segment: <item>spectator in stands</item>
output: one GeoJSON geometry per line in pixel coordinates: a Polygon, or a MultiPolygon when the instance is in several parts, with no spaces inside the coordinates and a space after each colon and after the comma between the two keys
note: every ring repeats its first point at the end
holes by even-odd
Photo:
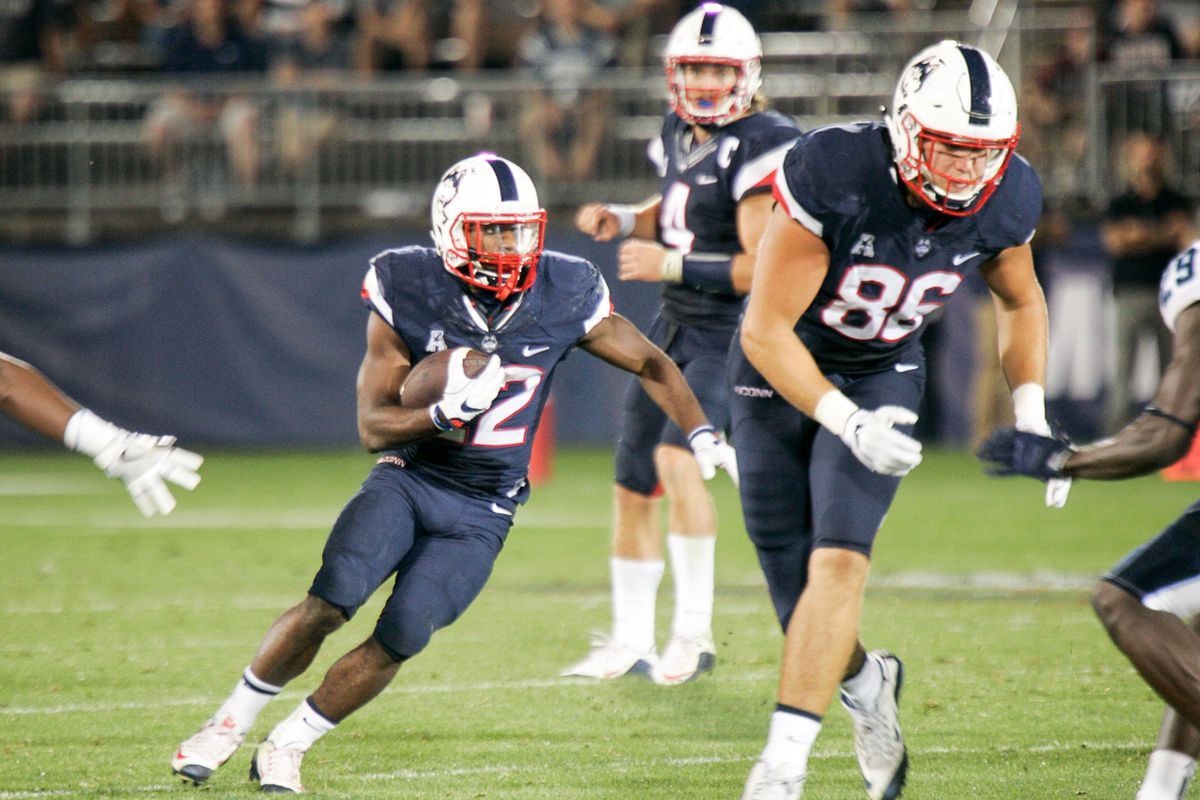
{"type": "Polygon", "coordinates": [[[165,166],[168,177],[173,179],[178,190],[178,149],[187,140],[202,136],[215,126],[224,142],[234,177],[240,186],[249,187],[256,183],[260,157],[258,138],[258,113],[254,105],[243,96],[228,90],[197,90],[186,86],[189,78],[216,74],[264,71],[266,66],[265,46],[262,40],[247,30],[223,0],[191,0],[185,20],[164,33],[162,71],[178,77],[183,85],[158,99],[147,113],[143,135],[152,152],[165,166]]]}
{"type": "MultiPolygon", "coordinates": [[[[1100,52],[1101,59],[1124,71],[1139,72],[1162,70],[1183,57],[1183,51],[1178,37],[1171,22],[1159,12],[1158,0],[1119,0],[1107,24],[1106,36],[1100,52]]],[[[1170,129],[1170,111],[1166,87],[1162,80],[1149,79],[1144,81],[1130,82],[1108,95],[1110,125],[1115,124],[1124,130],[1135,128],[1162,134],[1170,129]]]]}
{"type": "Polygon", "coordinates": [[[1036,63],[1022,94],[1023,108],[1022,152],[1057,191],[1058,195],[1072,195],[1082,190],[1081,179],[1083,160],[1089,140],[1086,106],[1088,96],[1086,84],[1088,71],[1095,58],[1093,24],[1090,16],[1077,27],[1068,28],[1056,39],[1054,49],[1036,63]]]}
{"type": "Polygon", "coordinates": [[[337,123],[337,115],[326,105],[322,105],[316,95],[303,91],[334,88],[339,85],[341,72],[349,68],[351,63],[350,52],[346,41],[337,35],[335,24],[339,11],[337,5],[318,1],[305,3],[300,15],[300,28],[295,38],[273,49],[272,74],[277,86],[297,91],[282,98],[276,133],[280,155],[285,167],[293,173],[301,172],[318,146],[329,138],[337,123]]]}
{"type": "Polygon", "coordinates": [[[650,56],[650,38],[657,33],[666,33],[682,13],[675,0],[594,0],[585,8],[584,17],[587,24],[614,37],[618,45],[617,62],[625,66],[642,66],[648,63],[650,56]],[[664,9],[668,11],[665,26],[659,25],[656,18],[664,9]]]}
{"type": "Polygon", "coordinates": [[[71,17],[69,6],[60,0],[11,0],[0,4],[0,93],[6,97],[6,112],[8,120],[20,124],[29,122],[36,116],[40,107],[38,89],[43,76],[61,74],[65,69],[62,34],[71,17]]]}
{"type": "Polygon", "coordinates": [[[358,12],[359,44],[357,59],[360,69],[369,72],[403,69],[476,69],[482,66],[485,53],[482,34],[485,7],[482,0],[364,0],[358,12]]]}
{"type": "Polygon", "coordinates": [[[537,25],[521,42],[521,64],[531,70],[541,87],[528,93],[521,123],[523,138],[530,148],[533,164],[543,180],[579,181],[591,176],[607,124],[606,103],[609,93],[589,87],[599,71],[613,63],[615,43],[611,37],[586,21],[587,0],[555,0],[544,5],[537,25]]]}
{"type": "Polygon", "coordinates": [[[1112,282],[1116,313],[1116,370],[1109,395],[1108,430],[1117,430],[1131,418],[1131,380],[1139,343],[1143,335],[1154,335],[1160,374],[1170,349],[1169,335],[1159,316],[1157,295],[1160,276],[1167,262],[1192,239],[1193,231],[1190,203],[1186,198],[1166,185],[1165,148],[1160,140],[1146,133],[1133,133],[1122,143],[1120,163],[1125,172],[1125,191],[1109,203],[1102,228],[1103,243],[1113,262],[1112,282]]]}

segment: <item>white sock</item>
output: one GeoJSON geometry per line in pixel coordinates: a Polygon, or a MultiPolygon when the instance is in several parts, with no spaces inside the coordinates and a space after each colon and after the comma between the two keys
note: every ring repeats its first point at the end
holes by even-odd
{"type": "Polygon", "coordinates": [[[1136,796],[1136,800],[1178,800],[1183,797],[1187,787],[1196,770],[1197,764],[1196,760],[1182,753],[1170,750],[1158,749],[1151,753],[1146,774],[1141,786],[1136,796]]]}
{"type": "Polygon", "coordinates": [[[255,677],[248,666],[230,695],[217,712],[216,717],[220,719],[232,717],[239,732],[244,734],[252,727],[258,715],[272,699],[279,694],[282,688],[267,683],[255,677]]]}
{"type": "Polygon", "coordinates": [[[793,767],[792,774],[801,774],[805,772],[809,755],[822,726],[820,719],[791,711],[777,710],[772,713],[767,743],[761,756],[769,768],[774,768],[785,764],[793,767]]]}
{"type": "Polygon", "coordinates": [[[675,533],[668,533],[667,541],[675,590],[675,604],[672,634],[679,637],[711,639],[714,586],[715,536],[686,536],[675,533]]]}
{"type": "Polygon", "coordinates": [[[613,628],[613,641],[643,653],[649,652],[654,648],[655,606],[657,592],[664,570],[664,563],[661,559],[648,561],[627,559],[613,556],[610,562],[612,586],[613,628]]]}
{"type": "Polygon", "coordinates": [[[335,727],[337,723],[331,721],[319,713],[306,699],[286,718],[273,729],[268,737],[277,746],[298,747],[306,751],[315,741],[335,727]]]}
{"type": "Polygon", "coordinates": [[[846,680],[841,684],[841,688],[856,707],[863,708],[872,708],[875,704],[882,686],[883,678],[882,666],[875,658],[868,654],[864,660],[863,666],[857,674],[846,680]]]}

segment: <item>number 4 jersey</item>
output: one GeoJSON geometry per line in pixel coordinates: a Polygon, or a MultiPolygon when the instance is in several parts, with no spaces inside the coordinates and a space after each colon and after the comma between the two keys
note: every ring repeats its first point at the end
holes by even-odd
{"type": "Polygon", "coordinates": [[[977,213],[960,218],[910,206],[895,176],[888,134],[880,122],[818,128],[803,136],[787,154],[775,182],[775,195],[790,216],[824,241],[830,253],[829,270],[815,298],[795,328],[824,373],[860,374],[884,369],[919,356],[919,336],[930,315],[937,311],[970,273],[1006,249],[1030,241],[1042,208],[1041,182],[1026,161],[1014,155],[997,190],[977,213]]]}
{"type": "Polygon", "coordinates": [[[499,355],[510,379],[490,408],[462,428],[391,451],[405,466],[472,494],[484,496],[504,495],[522,503],[528,495],[526,479],[534,435],[549,394],[553,370],[581,338],[613,312],[608,287],[596,267],[585,260],[544,250],[537,266],[537,279],[531,287],[500,308],[489,309],[472,299],[463,282],[446,271],[439,255],[432,248],[412,246],[381,253],[373,258],[362,288],[363,301],[399,334],[415,363],[429,353],[464,346],[499,355]]]}

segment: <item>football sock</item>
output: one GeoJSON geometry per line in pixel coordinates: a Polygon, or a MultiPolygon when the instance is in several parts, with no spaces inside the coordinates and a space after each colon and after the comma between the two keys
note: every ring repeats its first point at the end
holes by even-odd
{"type": "Polygon", "coordinates": [[[293,712],[273,729],[267,738],[280,747],[297,747],[305,751],[319,738],[334,728],[338,724],[323,716],[314,708],[309,699],[305,699],[293,712]]]}
{"type": "Polygon", "coordinates": [[[1178,800],[1183,797],[1197,767],[1196,760],[1182,753],[1170,750],[1158,749],[1151,753],[1146,774],[1141,786],[1136,796],[1136,800],[1178,800]]]}
{"type": "Polygon", "coordinates": [[[869,654],[864,659],[863,666],[857,674],[846,680],[841,685],[842,690],[855,707],[862,708],[873,708],[882,688],[883,676],[882,666],[876,658],[869,654]]]}
{"type": "Polygon", "coordinates": [[[667,541],[675,590],[675,602],[672,635],[688,638],[711,638],[711,628],[714,587],[714,572],[715,536],[686,536],[675,533],[668,533],[667,541]]]}
{"type": "Polygon", "coordinates": [[[259,713],[283,688],[272,685],[258,679],[248,666],[231,694],[217,712],[216,717],[220,719],[231,717],[235,720],[239,732],[244,733],[252,727],[259,713]]]}
{"type": "Polygon", "coordinates": [[[822,726],[821,717],[783,704],[778,704],[771,717],[768,740],[761,757],[769,768],[775,768],[785,764],[793,766],[792,774],[801,774],[805,772],[809,755],[822,726]]]}
{"type": "Polygon", "coordinates": [[[643,653],[651,651],[654,647],[655,605],[657,592],[664,570],[664,562],[660,560],[645,561],[613,557],[610,562],[612,585],[613,629],[613,641],[643,653]]]}

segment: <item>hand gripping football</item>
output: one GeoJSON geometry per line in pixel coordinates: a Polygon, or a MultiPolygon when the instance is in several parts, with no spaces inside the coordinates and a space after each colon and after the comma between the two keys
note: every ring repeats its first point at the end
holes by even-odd
{"type": "MultiPolygon", "coordinates": [[[[448,375],[448,363],[453,350],[443,350],[428,355],[417,362],[411,369],[400,388],[400,404],[406,408],[425,408],[441,400],[447,383],[448,375]]],[[[467,377],[473,378],[479,375],[489,361],[489,355],[470,348],[463,362],[463,370],[467,377]]]]}

